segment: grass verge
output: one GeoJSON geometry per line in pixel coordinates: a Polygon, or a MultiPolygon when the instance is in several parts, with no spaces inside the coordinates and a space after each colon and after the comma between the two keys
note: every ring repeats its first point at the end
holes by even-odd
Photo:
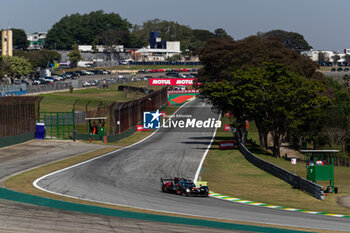
{"type": "MultiPolygon", "coordinates": [[[[247,161],[241,153],[237,150],[219,150],[219,141],[232,140],[233,136],[232,133],[224,131],[223,127],[218,130],[214,141],[204,163],[204,171],[201,175],[202,180],[208,181],[208,186],[214,191],[221,194],[257,202],[306,210],[349,215],[350,209],[341,206],[337,204],[338,197],[350,194],[350,183],[348,176],[350,169],[341,167],[335,167],[335,183],[340,189],[338,194],[331,194],[323,201],[317,199],[293,187],[281,180],[259,169],[247,161]]],[[[271,155],[259,153],[260,154],[253,153],[257,156],[293,172],[294,168],[289,161],[275,158],[271,155]]],[[[296,170],[297,174],[305,177],[306,170],[305,164],[299,163],[296,170]]],[[[230,123],[227,117],[222,117],[223,125],[230,123]]]]}
{"type": "MultiPolygon", "coordinates": [[[[118,85],[111,85],[108,89],[96,88],[92,87],[78,90],[74,90],[71,94],[69,91],[63,92],[55,92],[47,94],[40,94],[40,96],[44,97],[40,104],[40,111],[45,112],[68,112],[72,111],[73,105],[76,100],[78,100],[76,107],[77,110],[81,110],[85,111],[85,106],[89,101],[88,110],[96,109],[98,105],[102,102],[106,105],[110,104],[114,102],[123,102],[133,100],[147,95],[142,93],[136,92],[130,92],[128,97],[124,91],[118,91],[118,85]]],[[[145,81],[141,81],[137,82],[125,84],[126,85],[137,87],[143,87],[148,85],[145,81]]]]}

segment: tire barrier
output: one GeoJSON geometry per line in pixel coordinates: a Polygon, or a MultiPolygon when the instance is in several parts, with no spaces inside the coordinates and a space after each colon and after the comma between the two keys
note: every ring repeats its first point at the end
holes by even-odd
{"type": "Polygon", "coordinates": [[[288,171],[273,164],[255,156],[241,143],[239,143],[239,150],[245,157],[248,161],[257,167],[274,176],[288,183],[294,187],[298,188],[298,189],[308,193],[318,199],[324,200],[324,194],[323,187],[317,184],[303,178],[299,176],[293,174],[288,171]]]}

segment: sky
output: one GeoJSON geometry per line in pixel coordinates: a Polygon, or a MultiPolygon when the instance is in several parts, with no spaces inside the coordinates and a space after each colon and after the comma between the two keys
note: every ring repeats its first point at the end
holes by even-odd
{"type": "Polygon", "coordinates": [[[283,0],[122,0],[61,0],[57,1],[47,0],[0,0],[0,28],[4,29],[10,27],[23,29],[27,32],[47,31],[64,16],[76,13],[84,14],[92,11],[101,10],[107,13],[118,13],[122,18],[127,19],[130,23],[141,25],[144,21],[158,18],[162,20],[175,21],[183,25],[187,25],[193,29],[206,29],[213,32],[216,28],[224,28],[236,41],[259,32],[265,32],[275,29],[296,32],[302,34],[307,42],[316,50],[337,50],[341,52],[346,48],[350,48],[350,33],[348,19],[350,4],[350,0],[295,0],[291,1],[283,0]]]}

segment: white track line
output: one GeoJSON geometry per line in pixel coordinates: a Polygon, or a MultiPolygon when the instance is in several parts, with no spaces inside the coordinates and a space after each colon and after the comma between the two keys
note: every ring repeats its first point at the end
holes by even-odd
{"type": "MultiPolygon", "coordinates": [[[[194,183],[196,184],[197,181],[199,176],[200,171],[207,155],[209,151],[213,141],[216,135],[217,129],[216,127],[215,130],[213,134],[212,138],[205,152],[204,153],[198,168],[194,178],[194,183]]],[[[222,119],[221,118],[221,111],[220,111],[218,120],[222,119]]]]}

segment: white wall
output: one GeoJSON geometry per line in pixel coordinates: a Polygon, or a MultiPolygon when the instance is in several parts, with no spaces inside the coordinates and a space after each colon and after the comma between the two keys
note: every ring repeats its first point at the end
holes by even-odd
{"type": "Polygon", "coordinates": [[[180,41],[168,41],[167,40],[166,45],[167,50],[172,51],[181,52],[180,49],[180,41]]]}

